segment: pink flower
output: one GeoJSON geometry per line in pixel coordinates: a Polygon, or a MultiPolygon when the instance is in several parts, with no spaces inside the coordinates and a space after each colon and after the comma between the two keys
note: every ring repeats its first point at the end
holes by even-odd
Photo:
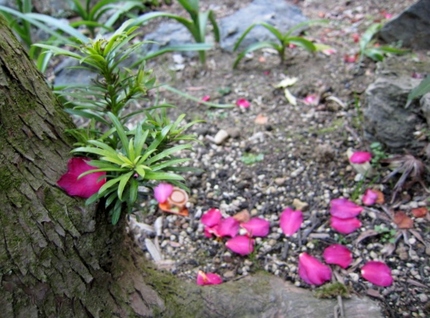
{"type": "Polygon", "coordinates": [[[207,226],[204,229],[204,234],[207,238],[211,238],[213,234],[214,235],[217,237],[221,237],[218,230],[219,226],[219,224],[218,224],[211,227],[207,226]]]}
{"type": "Polygon", "coordinates": [[[206,95],[204,96],[200,99],[204,102],[205,102],[209,101],[211,97],[209,96],[211,95],[206,95]]]}
{"type": "Polygon", "coordinates": [[[203,271],[199,271],[197,275],[197,284],[200,285],[215,285],[220,284],[223,282],[221,277],[217,274],[213,273],[204,273],[203,271]]]}
{"type": "Polygon", "coordinates": [[[352,253],[346,246],[339,244],[332,244],[324,250],[323,255],[325,262],[329,264],[333,264],[338,265],[344,269],[348,267],[352,262],[352,253]]]}
{"type": "Polygon", "coordinates": [[[253,250],[254,246],[254,240],[247,236],[241,235],[240,235],[231,239],[226,242],[226,247],[232,251],[243,256],[246,255],[250,254],[253,250]]]}
{"type": "Polygon", "coordinates": [[[210,208],[206,213],[202,215],[201,220],[201,222],[205,225],[209,227],[219,224],[222,218],[221,212],[218,209],[214,208],[210,208]]]}
{"type": "Polygon", "coordinates": [[[92,159],[80,157],[73,157],[68,162],[68,171],[58,180],[57,185],[67,192],[67,194],[71,196],[76,196],[84,198],[88,198],[99,191],[99,190],[106,182],[106,172],[97,172],[91,173],[79,178],[80,175],[88,171],[93,170],[97,168],[86,163],[92,159]]]}
{"type": "Polygon", "coordinates": [[[378,193],[374,191],[371,189],[367,189],[364,194],[362,198],[362,200],[363,204],[367,206],[371,206],[371,205],[375,204],[378,198],[378,193]]]}
{"type": "Polygon", "coordinates": [[[255,217],[244,223],[241,223],[241,227],[247,230],[249,236],[255,236],[264,237],[268,235],[270,228],[270,222],[262,218],[255,217]]]}
{"type": "Polygon", "coordinates": [[[355,217],[359,214],[360,214],[363,209],[363,208],[348,200],[349,199],[341,198],[337,198],[339,199],[335,199],[331,200],[330,205],[330,214],[335,217],[343,219],[351,218],[355,217]]]}
{"type": "Polygon", "coordinates": [[[372,158],[372,154],[369,152],[361,151],[357,151],[353,153],[349,159],[350,162],[356,164],[362,164],[368,162],[370,162],[372,158]]]}
{"type": "Polygon", "coordinates": [[[232,217],[228,217],[228,218],[223,219],[219,222],[217,231],[220,238],[221,237],[227,236],[234,237],[237,235],[239,228],[239,223],[236,219],[232,217]]]}
{"type": "Polygon", "coordinates": [[[303,215],[302,211],[298,210],[299,211],[295,211],[290,208],[286,208],[282,213],[280,217],[280,226],[284,234],[288,236],[291,236],[299,230],[301,225],[303,221],[303,215]]]}
{"type": "Polygon", "coordinates": [[[383,262],[379,261],[368,261],[361,269],[361,273],[363,277],[370,282],[376,285],[384,287],[390,286],[393,282],[393,279],[390,268],[383,262]]]}
{"type": "Polygon", "coordinates": [[[343,219],[332,216],[330,220],[331,227],[336,231],[343,234],[349,234],[361,227],[361,223],[357,218],[353,218],[343,219]]]}
{"type": "Polygon", "coordinates": [[[311,94],[307,96],[306,96],[303,101],[305,104],[310,105],[314,105],[318,104],[319,100],[317,94],[311,94]]]}
{"type": "Polygon", "coordinates": [[[165,183],[159,183],[154,189],[154,196],[156,200],[160,203],[165,203],[173,191],[173,187],[171,184],[165,183]]]}
{"type": "Polygon", "coordinates": [[[248,100],[241,98],[236,101],[236,105],[241,108],[245,108],[245,109],[250,107],[250,102],[248,100]]]}
{"type": "Polygon", "coordinates": [[[311,285],[320,285],[327,281],[330,281],[332,273],[330,267],[322,263],[318,260],[310,255],[306,253],[301,253],[299,256],[299,261],[298,272],[300,277],[307,283],[311,285]]]}

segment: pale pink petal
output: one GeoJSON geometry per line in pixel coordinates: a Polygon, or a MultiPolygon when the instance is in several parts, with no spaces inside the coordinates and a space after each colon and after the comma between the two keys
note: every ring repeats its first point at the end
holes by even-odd
{"type": "Polygon", "coordinates": [[[242,223],[239,225],[243,228],[246,229],[250,237],[251,236],[255,236],[264,237],[268,235],[270,228],[270,222],[262,218],[254,217],[255,218],[251,218],[248,222],[242,223]]]}
{"type": "Polygon", "coordinates": [[[368,261],[361,269],[361,273],[363,277],[370,282],[376,285],[384,287],[390,286],[393,282],[393,278],[391,273],[391,269],[383,262],[379,261],[368,261]]]}
{"type": "Polygon", "coordinates": [[[170,195],[172,194],[173,190],[173,185],[166,183],[159,183],[154,189],[154,196],[156,200],[160,203],[165,203],[170,195]]]}
{"type": "Polygon", "coordinates": [[[79,178],[80,175],[88,171],[93,170],[98,168],[87,164],[92,159],[79,157],[73,157],[68,162],[68,170],[57,182],[58,186],[65,190],[68,195],[72,196],[76,196],[84,198],[88,198],[99,191],[100,188],[105,184],[106,180],[105,176],[106,176],[105,172],[97,172],[89,174],[79,178]]]}
{"type": "Polygon", "coordinates": [[[311,94],[307,96],[306,96],[303,101],[305,104],[310,105],[316,105],[318,102],[318,95],[316,94],[311,94]]]}
{"type": "Polygon", "coordinates": [[[322,263],[318,260],[312,256],[306,253],[299,254],[299,261],[298,272],[300,277],[307,283],[311,285],[320,285],[327,281],[330,281],[332,273],[330,267],[322,263]]]}
{"type": "Polygon", "coordinates": [[[364,194],[362,198],[362,200],[363,204],[367,206],[371,206],[371,205],[375,204],[378,199],[378,193],[374,191],[371,189],[367,189],[364,194]]]}
{"type": "Polygon", "coordinates": [[[352,34],[353,41],[356,43],[358,43],[360,39],[360,35],[357,33],[353,33],[355,34],[352,34]]]}
{"type": "Polygon", "coordinates": [[[221,221],[222,217],[221,213],[218,209],[214,208],[212,208],[207,211],[207,212],[203,214],[201,218],[201,222],[205,225],[209,227],[211,227],[217,224],[221,221]]]}
{"type": "Polygon", "coordinates": [[[250,102],[248,100],[241,98],[236,101],[236,105],[241,108],[249,108],[250,106],[250,102]]]}
{"type": "Polygon", "coordinates": [[[349,234],[361,227],[361,222],[356,218],[343,219],[331,216],[330,220],[330,224],[333,229],[338,232],[344,234],[349,234]]]}
{"type": "Polygon", "coordinates": [[[280,217],[280,226],[284,234],[288,236],[291,236],[299,230],[301,225],[303,221],[303,215],[302,211],[298,210],[299,211],[295,211],[290,208],[286,208],[282,213],[280,217]]]}
{"type": "Polygon", "coordinates": [[[344,198],[337,198],[339,199],[335,199],[331,200],[330,205],[330,214],[335,217],[344,219],[351,218],[355,217],[360,214],[363,209],[363,207],[361,207],[355,204],[355,203],[344,198]]]}
{"type": "Polygon", "coordinates": [[[331,264],[339,265],[341,267],[345,269],[346,268],[352,263],[352,253],[346,246],[339,244],[332,244],[325,249],[323,253],[323,256],[326,263],[331,264]]]}
{"type": "Polygon", "coordinates": [[[203,96],[201,100],[205,102],[209,101],[211,99],[210,95],[206,95],[204,96],[203,96]]]}
{"type": "Polygon", "coordinates": [[[226,242],[226,247],[232,251],[243,256],[246,255],[250,254],[253,250],[254,246],[254,240],[247,236],[241,235],[240,235],[231,239],[226,242]]]}
{"type": "Polygon", "coordinates": [[[372,158],[372,154],[369,152],[361,151],[357,151],[353,153],[349,159],[350,162],[356,164],[362,164],[366,162],[370,162],[372,158]]]}
{"type": "Polygon", "coordinates": [[[203,271],[199,271],[197,275],[197,284],[200,285],[214,285],[221,284],[223,281],[221,277],[217,274],[213,273],[204,273],[203,271]]]}
{"type": "Polygon", "coordinates": [[[239,228],[239,223],[236,219],[232,217],[227,217],[229,218],[223,219],[221,220],[218,225],[218,233],[220,237],[231,236],[229,237],[234,237],[237,235],[239,228]]]}

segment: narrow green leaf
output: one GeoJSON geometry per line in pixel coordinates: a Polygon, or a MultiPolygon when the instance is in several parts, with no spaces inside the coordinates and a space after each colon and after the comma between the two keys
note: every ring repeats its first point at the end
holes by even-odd
{"type": "Polygon", "coordinates": [[[410,103],[415,99],[424,95],[429,92],[430,92],[430,76],[427,76],[426,78],[422,80],[418,86],[411,90],[412,91],[408,94],[407,103],[405,107],[405,108],[409,107],[410,103]]]}
{"type": "Polygon", "coordinates": [[[115,203],[115,205],[112,211],[112,225],[116,225],[118,222],[121,215],[122,209],[122,202],[119,200],[118,199],[115,203]]]}
{"type": "Polygon", "coordinates": [[[121,141],[122,145],[122,146],[126,152],[128,157],[130,157],[127,146],[128,144],[128,139],[122,125],[119,121],[117,117],[113,114],[109,112],[107,115],[111,120],[116,129],[116,131],[121,141]]]}
{"type": "Polygon", "coordinates": [[[118,196],[121,201],[122,199],[122,195],[125,188],[128,183],[129,179],[133,176],[134,172],[132,172],[134,171],[130,172],[121,176],[118,188],[118,196]]]}
{"type": "Polygon", "coordinates": [[[184,144],[182,145],[178,145],[171,148],[167,149],[156,155],[148,159],[145,163],[149,165],[159,160],[166,158],[172,154],[177,152],[181,150],[193,148],[192,147],[190,144],[184,144]]]}
{"type": "Polygon", "coordinates": [[[145,177],[145,179],[151,180],[155,180],[174,181],[172,180],[181,181],[185,179],[181,176],[173,173],[161,172],[157,172],[147,171],[145,177]]]}
{"type": "MultiPolygon", "coordinates": [[[[244,51],[239,54],[235,61],[233,65],[233,69],[235,69],[240,61],[245,57],[245,55],[256,50],[262,49],[265,48],[270,48],[275,49],[280,55],[282,51],[283,51],[282,46],[274,42],[256,42],[247,47],[244,51]]],[[[280,58],[282,59],[281,55],[280,58]]]]}

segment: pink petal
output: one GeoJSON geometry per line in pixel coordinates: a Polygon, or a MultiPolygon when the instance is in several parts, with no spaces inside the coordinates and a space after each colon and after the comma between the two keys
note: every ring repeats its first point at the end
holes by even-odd
{"type": "Polygon", "coordinates": [[[363,277],[370,282],[376,285],[384,287],[390,286],[393,282],[393,278],[391,273],[391,269],[383,262],[379,261],[368,261],[361,269],[361,273],[363,277]]]}
{"type": "Polygon", "coordinates": [[[357,60],[357,55],[349,55],[345,54],[344,57],[344,62],[349,63],[355,63],[357,60]]]}
{"type": "Polygon", "coordinates": [[[73,196],[78,196],[84,198],[88,198],[99,191],[100,188],[105,184],[106,180],[105,176],[106,176],[105,172],[97,172],[86,175],[80,178],[78,177],[83,173],[97,168],[86,163],[92,159],[79,157],[73,157],[68,162],[68,170],[57,182],[58,186],[65,190],[68,195],[73,196]]]}
{"type": "Polygon", "coordinates": [[[323,253],[323,256],[326,263],[331,264],[339,265],[341,267],[345,269],[346,268],[352,263],[352,253],[346,246],[339,244],[333,244],[326,248],[323,253]]]}
{"type": "Polygon", "coordinates": [[[218,209],[214,208],[210,208],[206,213],[202,215],[201,220],[201,222],[205,225],[209,227],[211,227],[217,224],[219,224],[222,218],[221,212],[218,209]]]}
{"type": "Polygon", "coordinates": [[[210,95],[206,95],[204,96],[203,96],[201,100],[205,102],[209,101],[210,99],[210,95]]]}
{"type": "Polygon", "coordinates": [[[303,215],[302,211],[298,210],[299,211],[295,211],[290,208],[286,208],[282,213],[280,217],[280,226],[284,234],[288,236],[291,236],[299,230],[303,221],[303,215]]]}
{"type": "Polygon", "coordinates": [[[354,42],[357,43],[358,43],[360,39],[360,35],[357,33],[353,33],[352,36],[354,42]]]}
{"type": "Polygon", "coordinates": [[[249,108],[250,106],[250,102],[248,100],[241,98],[236,101],[236,105],[239,107],[244,108],[249,108]]]}
{"type": "Polygon", "coordinates": [[[160,203],[165,203],[170,195],[172,194],[173,190],[173,185],[166,183],[159,183],[154,189],[154,196],[156,200],[160,203]]]}
{"type": "Polygon", "coordinates": [[[300,277],[307,283],[311,285],[320,285],[327,281],[331,279],[332,272],[329,266],[325,265],[315,258],[310,255],[306,253],[301,253],[299,256],[299,261],[298,272],[300,277]]]}
{"type": "Polygon", "coordinates": [[[367,189],[364,194],[362,198],[362,200],[363,204],[367,206],[371,206],[371,205],[375,204],[378,198],[378,193],[374,191],[371,189],[367,189]]]}
{"type": "Polygon", "coordinates": [[[241,235],[240,235],[231,239],[226,242],[226,247],[232,251],[243,256],[246,255],[250,254],[253,250],[254,244],[254,240],[247,236],[241,235]]]}
{"type": "Polygon", "coordinates": [[[353,153],[349,159],[350,162],[356,164],[362,164],[368,162],[370,162],[372,158],[372,154],[369,152],[359,151],[357,151],[353,153]]]}
{"type": "Polygon", "coordinates": [[[247,230],[249,236],[255,236],[264,237],[268,235],[270,228],[270,222],[262,218],[255,217],[244,223],[241,223],[241,227],[247,230]]]}
{"type": "Polygon", "coordinates": [[[318,96],[315,94],[311,94],[307,96],[306,96],[303,101],[305,104],[310,105],[314,105],[318,102],[317,99],[318,101],[318,96]]]}
{"type": "Polygon", "coordinates": [[[331,200],[330,205],[330,214],[335,217],[344,219],[356,217],[359,213],[360,214],[363,209],[363,208],[355,204],[355,203],[344,198],[337,198],[339,199],[335,199],[331,200]]]}
{"type": "Polygon", "coordinates": [[[361,222],[356,218],[343,219],[332,216],[330,220],[331,227],[336,231],[343,234],[349,234],[361,227],[361,222]]]}
{"type": "Polygon", "coordinates": [[[213,234],[214,235],[217,237],[221,237],[221,236],[218,231],[219,226],[218,224],[211,227],[207,226],[205,226],[204,230],[204,234],[207,238],[211,238],[213,234]]]}
{"type": "Polygon", "coordinates": [[[233,237],[237,235],[239,228],[239,223],[236,219],[232,217],[227,217],[229,218],[223,219],[219,222],[218,228],[217,230],[220,237],[228,236],[233,237]]]}
{"type": "Polygon", "coordinates": [[[197,284],[200,285],[215,285],[220,284],[223,282],[221,277],[217,274],[213,273],[204,273],[203,271],[199,271],[197,275],[197,284]]]}

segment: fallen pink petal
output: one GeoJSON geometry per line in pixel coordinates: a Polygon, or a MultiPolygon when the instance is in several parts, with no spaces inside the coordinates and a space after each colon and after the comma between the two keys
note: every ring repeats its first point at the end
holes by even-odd
{"type": "Polygon", "coordinates": [[[344,62],[349,63],[355,63],[357,60],[357,56],[355,55],[349,55],[345,54],[344,57],[344,62]]]}
{"type": "Polygon", "coordinates": [[[217,274],[213,273],[204,273],[203,271],[199,271],[197,275],[197,285],[217,285],[222,283],[223,281],[221,277],[217,274]]]}
{"type": "Polygon", "coordinates": [[[204,234],[207,238],[211,238],[214,234],[217,237],[221,237],[218,230],[219,226],[218,224],[211,227],[207,226],[205,226],[204,230],[204,234]]]}
{"type": "Polygon", "coordinates": [[[361,213],[363,209],[363,207],[357,205],[353,202],[345,198],[337,198],[339,199],[334,199],[330,201],[330,214],[335,217],[343,219],[346,219],[355,217],[361,213]]]}
{"type": "Polygon", "coordinates": [[[239,224],[243,228],[248,232],[249,236],[256,237],[254,236],[263,237],[267,236],[270,230],[270,222],[262,218],[256,217],[252,218],[247,222],[239,224]]]}
{"type": "Polygon", "coordinates": [[[311,94],[307,96],[306,96],[303,101],[305,104],[310,105],[316,105],[318,102],[318,96],[315,94],[311,94]]]}
{"type": "Polygon", "coordinates": [[[280,226],[284,234],[288,236],[291,236],[299,230],[303,221],[303,215],[302,211],[298,210],[299,211],[295,211],[290,208],[286,208],[282,213],[280,217],[280,226]]]}
{"type": "Polygon", "coordinates": [[[338,232],[342,234],[349,234],[357,230],[357,229],[361,227],[361,221],[356,218],[343,219],[332,216],[330,219],[330,224],[333,229],[338,232]]]}
{"type": "Polygon", "coordinates": [[[243,256],[247,255],[253,252],[254,246],[254,240],[248,236],[240,235],[231,239],[226,242],[226,247],[232,251],[243,256]]]}
{"type": "Polygon", "coordinates": [[[207,225],[205,226],[211,227],[220,223],[222,216],[221,212],[218,209],[214,208],[210,208],[206,213],[202,215],[201,220],[202,224],[207,225]]]}
{"type": "Polygon", "coordinates": [[[236,101],[236,105],[241,108],[245,108],[245,109],[250,107],[250,102],[248,100],[241,98],[236,101]]]}
{"type": "Polygon", "coordinates": [[[324,259],[327,264],[332,264],[337,265],[345,269],[346,268],[352,263],[352,253],[346,246],[339,244],[333,244],[324,249],[323,256],[324,259]]]}
{"type": "Polygon", "coordinates": [[[160,203],[165,203],[168,199],[171,194],[172,194],[173,190],[173,185],[166,183],[159,183],[154,189],[154,196],[156,200],[160,203]]]}
{"type": "Polygon", "coordinates": [[[105,184],[106,180],[105,176],[106,176],[105,172],[94,172],[79,178],[80,175],[88,171],[93,170],[98,168],[87,164],[92,159],[80,157],[73,157],[68,162],[68,170],[57,182],[58,186],[65,190],[68,195],[73,196],[77,196],[83,198],[88,198],[99,191],[100,188],[105,184]]]}
{"type": "Polygon", "coordinates": [[[204,96],[203,96],[201,100],[204,102],[210,101],[211,98],[210,95],[206,95],[204,96]]]}
{"type": "Polygon", "coordinates": [[[298,272],[300,277],[307,283],[311,285],[320,285],[327,281],[331,280],[332,273],[330,267],[322,263],[314,257],[304,252],[299,255],[299,261],[298,272]]]}
{"type": "Polygon", "coordinates": [[[377,201],[379,196],[377,192],[372,190],[373,189],[367,189],[364,194],[362,198],[362,201],[364,205],[369,206],[374,205],[377,201]]]}
{"type": "Polygon", "coordinates": [[[353,153],[349,159],[350,162],[356,164],[362,164],[368,162],[370,162],[372,158],[372,154],[369,152],[361,151],[357,151],[353,153]]]}
{"type": "Polygon", "coordinates": [[[393,282],[393,278],[391,273],[391,269],[383,262],[379,261],[368,261],[361,269],[361,273],[363,277],[370,282],[378,286],[386,287],[391,286],[393,282]]]}
{"type": "Polygon", "coordinates": [[[236,219],[232,217],[228,217],[228,218],[223,219],[219,222],[217,231],[220,237],[230,236],[231,237],[235,237],[238,233],[239,227],[239,223],[236,219]]]}

